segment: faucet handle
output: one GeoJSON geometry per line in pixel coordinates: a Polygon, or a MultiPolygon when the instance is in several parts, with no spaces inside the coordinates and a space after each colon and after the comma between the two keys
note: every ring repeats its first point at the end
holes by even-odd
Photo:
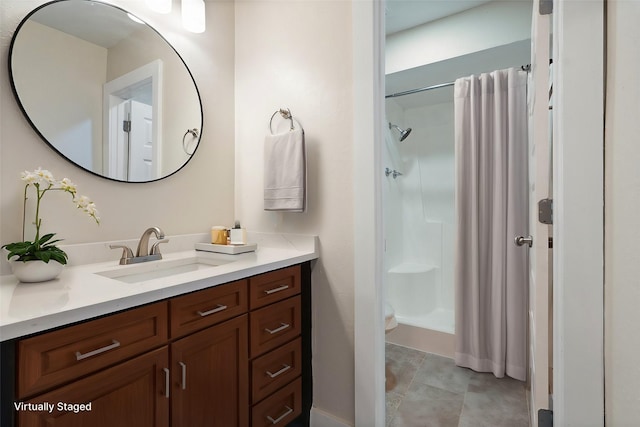
{"type": "Polygon", "coordinates": [[[160,244],[169,242],[169,239],[161,239],[163,240],[159,240],[154,243],[151,248],[150,255],[160,255],[160,259],[161,257],[161,255],[159,246],[160,244]]]}
{"type": "Polygon", "coordinates": [[[110,243],[109,247],[112,249],[119,249],[119,248],[123,249],[122,255],[120,259],[120,264],[123,265],[127,264],[127,260],[132,259],[134,256],[132,251],[128,246],[122,245],[111,245],[110,243]]]}

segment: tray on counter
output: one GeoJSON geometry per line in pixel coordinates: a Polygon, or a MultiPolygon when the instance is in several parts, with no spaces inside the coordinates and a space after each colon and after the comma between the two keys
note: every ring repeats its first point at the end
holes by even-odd
{"type": "Polygon", "coordinates": [[[237,254],[255,251],[257,248],[257,243],[251,243],[243,245],[225,245],[205,243],[195,243],[195,249],[197,250],[227,254],[237,254]]]}

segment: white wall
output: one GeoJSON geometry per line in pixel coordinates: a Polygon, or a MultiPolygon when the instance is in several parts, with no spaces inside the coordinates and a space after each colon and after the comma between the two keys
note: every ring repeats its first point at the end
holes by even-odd
{"type": "Polygon", "coordinates": [[[531,10],[531,1],[494,1],[484,5],[416,27],[390,35],[386,41],[386,73],[389,74],[427,64],[441,61],[530,38],[531,10]]]}
{"type": "MultiPolygon", "coordinates": [[[[236,2],[236,90],[235,94],[236,136],[236,216],[247,228],[265,231],[318,234],[320,239],[320,258],[313,270],[313,332],[314,406],[349,423],[354,421],[354,306],[353,175],[352,92],[351,3],[347,1],[315,1],[249,0],[236,2]],[[263,143],[270,117],[279,108],[289,108],[305,129],[308,164],[308,211],[304,213],[276,213],[263,211],[263,143]]],[[[289,125],[276,115],[274,122],[284,129],[289,125]]]]}
{"type": "MultiPolygon", "coordinates": [[[[148,227],[154,225],[160,226],[168,235],[201,232],[207,231],[212,224],[231,224],[233,220],[234,180],[234,41],[234,4],[230,1],[207,2],[207,31],[202,34],[188,33],[181,28],[179,6],[170,15],[159,15],[148,10],[143,2],[134,0],[119,0],[111,2],[128,9],[147,21],[163,34],[181,54],[191,70],[199,87],[203,102],[205,129],[197,154],[191,162],[178,173],[167,179],[147,184],[132,184],[112,182],[95,176],[76,167],[57,155],[34,133],[15,102],[7,74],[8,49],[13,32],[28,11],[46,1],[3,0],[1,4],[0,24],[2,28],[0,43],[0,103],[2,123],[0,127],[0,242],[5,243],[20,240],[21,236],[23,186],[19,178],[21,171],[41,167],[51,170],[57,178],[68,177],[78,185],[80,194],[86,194],[95,201],[102,217],[101,225],[97,226],[72,205],[67,197],[57,194],[47,195],[43,206],[43,226],[46,231],[54,232],[68,244],[86,242],[136,238],[148,227]]],[[[0,273],[8,274],[6,262],[0,263],[0,273]]],[[[114,251],[114,261],[120,255],[114,251]]]]}
{"type": "Polygon", "coordinates": [[[640,64],[640,53],[635,42],[640,36],[636,18],[640,15],[640,1],[624,1],[617,0],[607,2],[607,88],[605,162],[605,356],[606,424],[612,426],[636,426],[640,417],[640,366],[637,361],[640,350],[640,265],[638,261],[638,242],[640,238],[639,216],[640,206],[640,145],[637,138],[640,133],[640,93],[637,88],[637,68],[640,64]]]}

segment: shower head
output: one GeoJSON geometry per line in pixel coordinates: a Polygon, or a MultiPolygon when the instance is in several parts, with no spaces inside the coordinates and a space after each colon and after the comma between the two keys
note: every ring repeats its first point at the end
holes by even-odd
{"type": "Polygon", "coordinates": [[[389,129],[390,129],[394,128],[400,132],[400,142],[404,141],[409,135],[411,133],[412,129],[410,128],[408,128],[405,130],[402,129],[396,125],[389,123],[389,129]]]}

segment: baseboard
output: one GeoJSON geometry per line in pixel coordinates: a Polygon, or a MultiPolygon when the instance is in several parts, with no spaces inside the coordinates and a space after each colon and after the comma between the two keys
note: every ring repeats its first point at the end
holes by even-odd
{"type": "Polygon", "coordinates": [[[311,407],[310,422],[311,427],[353,427],[353,425],[315,407],[311,407]]]}

